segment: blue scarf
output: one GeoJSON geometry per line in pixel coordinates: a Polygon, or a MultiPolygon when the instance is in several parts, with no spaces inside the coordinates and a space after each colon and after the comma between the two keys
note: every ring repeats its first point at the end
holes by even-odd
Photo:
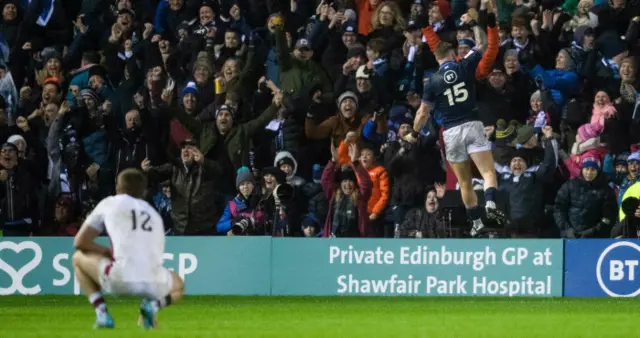
{"type": "Polygon", "coordinates": [[[605,57],[602,58],[602,63],[613,72],[613,75],[614,79],[620,79],[619,71],[619,67],[616,62],[612,59],[608,59],[605,57]]]}
{"type": "MultiPolygon", "coordinates": [[[[42,4],[41,5],[41,10],[36,22],[40,27],[46,27],[48,23],[53,15],[56,0],[41,0],[42,4]]],[[[23,8],[29,8],[34,0],[22,0],[23,8]]]]}

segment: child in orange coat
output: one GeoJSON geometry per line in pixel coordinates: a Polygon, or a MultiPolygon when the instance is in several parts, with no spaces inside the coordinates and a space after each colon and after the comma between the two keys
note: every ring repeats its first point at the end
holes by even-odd
{"type": "Polygon", "coordinates": [[[362,146],[360,157],[360,162],[368,172],[373,185],[371,196],[368,201],[368,206],[369,220],[372,227],[377,233],[379,238],[384,234],[383,224],[384,212],[388,204],[390,197],[390,187],[388,174],[383,166],[377,163],[377,152],[374,145],[368,144],[362,146]]]}

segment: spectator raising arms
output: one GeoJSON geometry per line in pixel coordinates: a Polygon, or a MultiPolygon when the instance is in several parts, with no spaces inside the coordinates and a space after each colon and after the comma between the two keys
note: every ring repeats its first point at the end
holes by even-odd
{"type": "MultiPolygon", "coordinates": [[[[608,193],[612,193],[621,207],[625,195],[638,181],[640,137],[640,44],[640,7],[637,0],[591,1],[434,0],[430,1],[337,0],[295,1],[279,0],[31,1],[5,0],[0,5],[0,186],[0,232],[4,235],[73,235],[78,224],[102,198],[115,193],[115,177],[128,168],[143,168],[150,182],[147,195],[164,218],[168,235],[260,235],[322,237],[392,237],[397,229],[401,237],[481,236],[485,220],[507,237],[565,236],[584,237],[603,236],[627,214],[610,215],[608,193]],[[472,232],[464,220],[453,217],[444,232],[442,217],[465,206],[476,225],[472,232]],[[281,201],[277,190],[278,185],[287,191],[287,201],[281,201]],[[431,187],[446,187],[433,199],[431,187]]],[[[634,219],[613,231],[616,235],[633,236],[634,219]]]]}

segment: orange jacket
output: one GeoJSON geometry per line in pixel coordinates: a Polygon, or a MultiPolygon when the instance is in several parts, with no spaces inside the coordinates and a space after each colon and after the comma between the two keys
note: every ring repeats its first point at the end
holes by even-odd
{"type": "Polygon", "coordinates": [[[373,31],[373,27],[371,22],[371,18],[377,7],[372,7],[369,0],[356,0],[356,4],[358,15],[358,33],[364,36],[366,36],[373,31]]]}
{"type": "MultiPolygon", "coordinates": [[[[388,175],[384,167],[380,165],[376,165],[376,166],[368,170],[369,175],[373,185],[371,196],[368,201],[368,213],[370,214],[374,213],[380,215],[384,210],[389,202],[390,188],[388,175]]],[[[343,165],[351,163],[351,160],[348,154],[349,143],[342,141],[337,149],[338,156],[337,165],[343,165]]]]}
{"type": "Polygon", "coordinates": [[[368,203],[368,210],[369,214],[376,214],[381,215],[389,202],[390,188],[388,175],[384,167],[380,165],[378,165],[368,170],[373,186],[372,193],[368,203]]]}
{"type": "MultiPolygon", "coordinates": [[[[482,79],[488,76],[492,72],[494,64],[499,52],[499,33],[497,27],[487,27],[487,33],[488,37],[487,48],[481,59],[481,60],[476,70],[476,79],[482,79]]],[[[431,51],[435,51],[441,40],[435,31],[434,31],[432,26],[430,26],[421,30],[426,39],[431,51]]],[[[462,56],[458,56],[458,61],[462,56]]]]}

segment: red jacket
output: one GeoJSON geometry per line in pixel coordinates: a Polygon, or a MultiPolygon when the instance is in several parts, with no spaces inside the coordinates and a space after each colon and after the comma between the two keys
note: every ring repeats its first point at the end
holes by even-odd
{"type": "MultiPolygon", "coordinates": [[[[359,193],[357,203],[358,215],[358,229],[361,237],[370,237],[374,234],[369,223],[369,215],[367,211],[368,201],[371,195],[372,189],[372,182],[367,171],[359,162],[358,165],[350,164],[357,176],[359,193]]],[[[334,191],[336,170],[341,169],[336,167],[334,162],[329,161],[323,172],[321,180],[321,184],[325,195],[329,201],[327,217],[325,223],[323,237],[330,237],[332,233],[333,203],[334,205],[335,195],[334,191]]]]}

